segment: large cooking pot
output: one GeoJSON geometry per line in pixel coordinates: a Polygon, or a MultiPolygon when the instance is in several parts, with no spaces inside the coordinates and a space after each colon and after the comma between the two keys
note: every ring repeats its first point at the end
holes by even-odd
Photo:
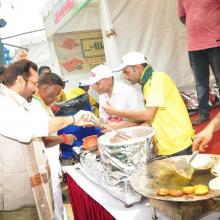
{"type": "Polygon", "coordinates": [[[152,127],[142,126],[138,126],[134,127],[120,129],[116,131],[111,131],[98,138],[98,146],[100,154],[101,159],[101,163],[105,176],[109,176],[108,181],[105,181],[106,190],[114,196],[129,205],[133,203],[141,201],[141,195],[134,191],[130,184],[130,177],[134,172],[136,170],[145,164],[149,160],[151,159],[151,151],[153,147],[152,143],[152,139],[156,131],[152,127]]]}
{"type": "Polygon", "coordinates": [[[155,129],[151,127],[143,126],[133,127],[125,128],[114,131],[108,132],[102,136],[98,138],[98,143],[101,159],[107,168],[112,167],[109,169],[115,168],[112,170],[119,170],[128,174],[130,174],[139,167],[143,164],[147,164],[145,163],[152,158],[152,153],[151,152],[153,148],[152,139],[155,133],[155,129]],[[126,140],[123,136],[128,137],[126,140]]]}

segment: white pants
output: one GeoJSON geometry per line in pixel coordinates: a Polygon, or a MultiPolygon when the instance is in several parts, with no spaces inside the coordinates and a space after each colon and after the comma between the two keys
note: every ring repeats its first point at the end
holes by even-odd
{"type": "Polygon", "coordinates": [[[53,220],[62,220],[64,219],[63,210],[64,212],[63,206],[62,195],[59,178],[59,174],[61,174],[61,165],[59,159],[59,145],[56,145],[56,146],[48,148],[46,148],[46,153],[49,163],[51,171],[52,190],[54,199],[54,205],[55,207],[53,220]]]}

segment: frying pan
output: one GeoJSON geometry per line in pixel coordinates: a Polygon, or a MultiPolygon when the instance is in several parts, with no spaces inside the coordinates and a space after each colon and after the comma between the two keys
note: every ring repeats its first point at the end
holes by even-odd
{"type": "MultiPolygon", "coordinates": [[[[200,196],[194,195],[195,194],[189,195],[185,195],[181,197],[163,196],[161,196],[157,195],[157,189],[153,189],[150,187],[152,184],[152,179],[150,175],[149,177],[148,169],[147,165],[145,166],[144,166],[135,173],[134,173],[130,179],[131,186],[133,187],[135,191],[144,196],[149,198],[166,201],[184,202],[188,202],[206,200],[212,198],[219,197],[220,195],[220,191],[214,191],[210,190],[208,194],[200,196]]],[[[183,158],[189,159],[187,158],[191,156],[185,155],[187,156],[182,156],[174,157],[171,159],[177,160],[183,158]]],[[[200,171],[196,174],[198,175],[197,181],[199,179],[199,175],[204,175],[203,170],[201,174],[200,171]]],[[[216,157],[217,161],[220,161],[220,155],[212,155],[216,157]]],[[[210,177],[210,178],[214,178],[216,176],[212,176],[209,169],[210,177]]],[[[204,183],[200,183],[201,184],[205,184],[208,185],[208,181],[207,183],[202,182],[204,183]]],[[[198,181],[196,184],[199,184],[199,183],[198,181]]],[[[194,185],[196,185],[195,184],[191,184],[194,185]]]]}

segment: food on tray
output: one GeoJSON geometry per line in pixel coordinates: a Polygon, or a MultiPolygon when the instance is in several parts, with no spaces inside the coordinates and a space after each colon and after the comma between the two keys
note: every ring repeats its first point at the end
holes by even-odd
{"type": "Polygon", "coordinates": [[[207,185],[200,184],[192,186],[194,187],[194,191],[195,190],[199,188],[204,188],[208,189],[208,186],[207,185]]]}
{"type": "Polygon", "coordinates": [[[209,188],[212,190],[220,190],[220,177],[217,177],[213,179],[209,182],[209,188]]]}
{"type": "Polygon", "coordinates": [[[209,189],[207,188],[197,188],[196,190],[195,188],[194,194],[197,195],[204,195],[208,193],[209,191],[209,189]]]}
{"type": "Polygon", "coordinates": [[[183,193],[189,195],[189,194],[193,194],[194,192],[194,187],[192,186],[187,186],[182,188],[183,193]]]}
{"type": "Polygon", "coordinates": [[[171,158],[167,158],[162,160],[157,160],[147,165],[147,170],[148,174],[152,179],[152,183],[151,187],[155,189],[161,188],[174,189],[179,189],[187,185],[189,185],[191,180],[188,178],[184,176],[176,170],[175,161],[171,158]]]}
{"type": "Polygon", "coordinates": [[[216,162],[216,157],[212,155],[204,154],[198,154],[193,160],[191,163],[191,166],[195,169],[208,169],[214,166],[216,162]]]}
{"type": "Polygon", "coordinates": [[[157,194],[157,195],[162,196],[167,196],[169,194],[169,190],[164,188],[160,188],[162,189],[158,189],[157,194]]]}
{"type": "MultiPolygon", "coordinates": [[[[180,197],[184,195],[188,195],[192,194],[200,196],[209,193],[209,189],[208,186],[200,184],[199,185],[191,186],[187,186],[182,188],[182,190],[174,189],[161,188],[157,190],[157,195],[161,196],[165,196],[180,197]]],[[[214,181],[210,184],[214,184],[213,188],[217,186],[217,183],[220,191],[220,178],[216,178],[214,179],[218,179],[214,181]]]]}
{"type": "Polygon", "coordinates": [[[209,191],[208,186],[204,185],[195,185],[194,188],[194,194],[197,195],[204,195],[208,193],[209,191]]]}
{"type": "Polygon", "coordinates": [[[181,190],[169,190],[169,195],[175,197],[179,197],[183,196],[183,191],[181,190]]]}

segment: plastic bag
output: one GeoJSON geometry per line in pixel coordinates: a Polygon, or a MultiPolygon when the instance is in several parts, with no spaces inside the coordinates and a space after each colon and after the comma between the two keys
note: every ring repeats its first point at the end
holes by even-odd
{"type": "Polygon", "coordinates": [[[86,93],[66,101],[60,102],[55,104],[51,107],[55,115],[56,116],[60,116],[73,115],[79,111],[82,110],[89,110],[91,109],[87,109],[87,105],[89,105],[88,93],[87,95],[86,93]]]}

